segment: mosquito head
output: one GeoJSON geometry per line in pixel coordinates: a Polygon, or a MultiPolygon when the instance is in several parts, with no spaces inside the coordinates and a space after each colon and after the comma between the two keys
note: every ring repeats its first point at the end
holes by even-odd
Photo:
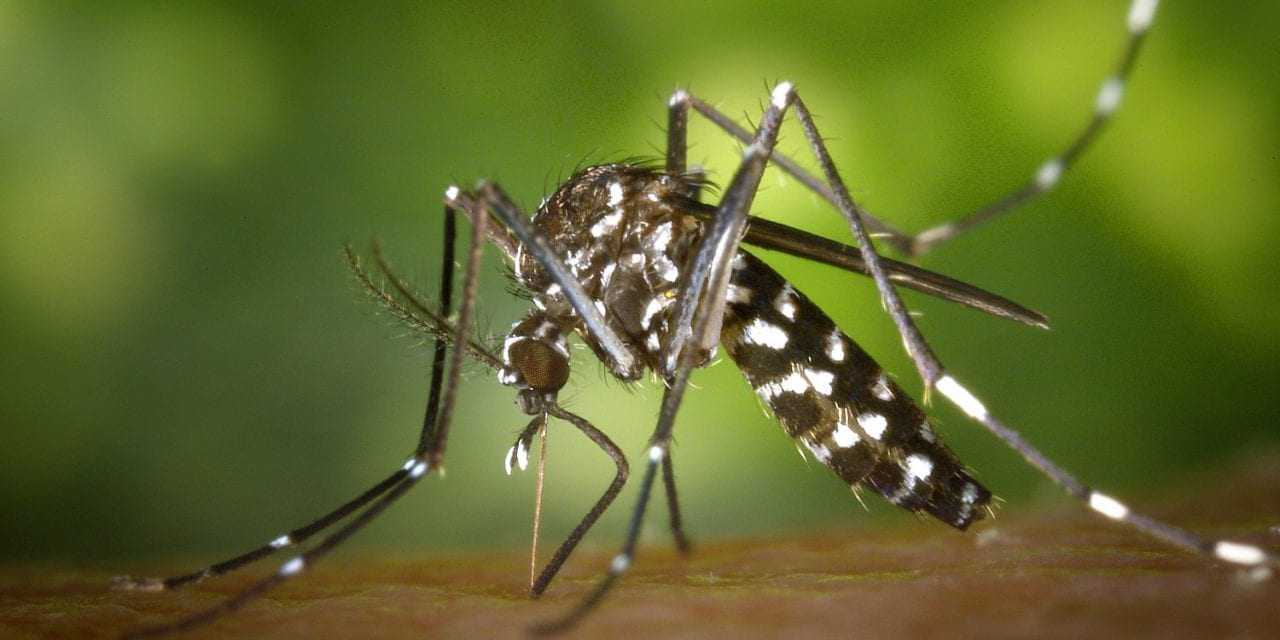
{"type": "Polygon", "coordinates": [[[516,404],[527,414],[532,415],[542,412],[544,403],[554,401],[557,393],[567,382],[569,375],[569,363],[568,358],[553,348],[542,342],[533,340],[523,340],[508,349],[509,361],[507,366],[511,368],[521,382],[516,404]]]}
{"type": "Polygon", "coordinates": [[[503,365],[499,372],[499,380],[504,384],[515,387],[518,391],[516,404],[528,415],[542,413],[548,403],[553,403],[559,391],[568,381],[570,369],[569,353],[562,327],[544,312],[536,311],[514,325],[505,340],[502,352],[503,365]]]}

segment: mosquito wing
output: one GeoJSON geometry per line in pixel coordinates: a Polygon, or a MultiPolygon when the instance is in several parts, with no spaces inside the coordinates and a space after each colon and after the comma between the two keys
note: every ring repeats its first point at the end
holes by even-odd
{"type": "MultiPolygon", "coordinates": [[[[968,306],[988,314],[1044,329],[1049,328],[1049,320],[1045,315],[998,295],[958,280],[905,263],[881,256],[881,261],[891,282],[943,299],[968,306]]],[[[787,225],[752,216],[749,221],[744,243],[816,261],[848,271],[865,275],[869,273],[865,263],[856,248],[787,225]]],[[[691,215],[705,221],[716,211],[714,206],[696,202],[690,202],[685,205],[691,215]]]]}

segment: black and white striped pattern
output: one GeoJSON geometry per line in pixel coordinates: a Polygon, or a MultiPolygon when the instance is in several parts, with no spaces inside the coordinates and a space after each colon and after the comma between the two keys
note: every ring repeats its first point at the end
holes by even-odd
{"type": "Polygon", "coordinates": [[[769,406],[785,430],[852,487],[868,486],[893,503],[910,510],[927,513],[961,530],[981,517],[992,495],[963,468],[954,454],[939,441],[923,412],[882,370],[872,358],[838,328],[828,316],[766,264],[743,250],[736,258],[721,342],[762,400],[769,406]]]}

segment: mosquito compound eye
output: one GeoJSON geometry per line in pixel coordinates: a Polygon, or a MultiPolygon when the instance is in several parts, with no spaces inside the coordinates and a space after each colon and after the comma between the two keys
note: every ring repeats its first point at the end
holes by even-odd
{"type": "Polygon", "coordinates": [[[535,340],[522,340],[515,343],[508,349],[509,367],[518,373],[523,382],[531,389],[544,394],[556,392],[566,384],[569,374],[569,365],[567,357],[548,344],[535,340]]]}

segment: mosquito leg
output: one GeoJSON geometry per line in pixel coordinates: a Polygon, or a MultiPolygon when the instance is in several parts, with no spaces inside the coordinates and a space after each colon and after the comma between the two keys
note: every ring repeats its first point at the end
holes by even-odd
{"type": "MultiPolygon", "coordinates": [[[[442,386],[438,381],[444,368],[448,345],[444,340],[438,339],[434,341],[431,367],[432,377],[417,451],[424,451],[431,447],[438,433],[437,413],[440,405],[442,386]]],[[[457,224],[455,211],[450,203],[445,204],[443,219],[443,242],[441,264],[441,277],[439,291],[439,303],[440,313],[446,317],[451,314],[455,257],[456,231],[457,224]]]]}
{"type": "Polygon", "coordinates": [[[668,102],[668,115],[666,157],[666,172],[677,175],[685,173],[687,161],[687,134],[689,99],[689,94],[682,88],[673,93],[668,102]]]}
{"type": "MultiPolygon", "coordinates": [[[[991,315],[1017,321],[1036,328],[1049,329],[1048,317],[1003,297],[946,276],[881,256],[881,261],[890,280],[899,286],[904,286],[943,299],[965,305],[991,315]]],[[[753,216],[749,221],[744,243],[820,262],[849,272],[868,275],[868,270],[858,249],[784,224],[753,216]]],[[[716,207],[695,202],[688,204],[689,213],[707,222],[715,216],[716,207]]]]}
{"type": "Polygon", "coordinates": [[[118,576],[112,579],[113,588],[124,590],[155,591],[174,589],[233,571],[273,554],[281,549],[301,544],[317,533],[346,517],[403,480],[407,472],[401,468],[357,497],[311,523],[281,535],[268,543],[242,554],[190,573],[161,578],[141,578],[129,576],[118,576]]]}
{"type": "MultiPolygon", "coordinates": [[[[281,535],[263,545],[239,555],[190,573],[162,578],[137,578],[129,576],[120,576],[113,579],[113,586],[118,589],[129,590],[156,591],[172,589],[230,572],[269,556],[281,549],[298,545],[359,509],[394,486],[407,475],[407,469],[399,469],[351,500],[312,522],[281,535]]],[[[443,314],[448,315],[451,303],[456,229],[456,217],[446,206],[444,220],[444,257],[442,261],[441,306],[443,314]]],[[[435,381],[442,379],[445,343],[437,339],[432,363],[433,381],[429,389],[427,410],[420,438],[420,448],[427,441],[431,420],[439,404],[440,386],[435,381]]]]}
{"type": "Polygon", "coordinates": [[[674,328],[668,339],[663,364],[664,373],[669,377],[683,357],[694,367],[703,364],[718,344],[728,283],[732,273],[732,262],[745,231],[749,211],[763,173],[776,143],[779,128],[789,103],[778,97],[791,95],[791,84],[784,82],[776,87],[753,140],[745,149],[743,159],[723,194],[716,214],[704,232],[704,237],[690,264],[688,281],[678,297],[674,317],[674,328]]]}
{"type": "Polygon", "coordinates": [[[321,541],[316,547],[284,563],[277,572],[255,583],[215,606],[175,622],[136,630],[125,634],[124,639],[148,638],[186,631],[214,622],[225,615],[237,610],[303,570],[306,566],[344,540],[370,520],[411,487],[425,470],[425,463],[419,462],[393,488],[347,524],[321,541]]]}
{"type": "Polygon", "coordinates": [[[1083,502],[1092,510],[1109,519],[1129,524],[1144,533],[1173,545],[1232,563],[1248,566],[1280,565],[1280,557],[1255,545],[1219,539],[1209,539],[1131,510],[1128,506],[1108,495],[1092,489],[1058,466],[1024,439],[1021,434],[1001,422],[968,390],[949,374],[945,374],[937,381],[936,388],[940,393],[1020,455],[1023,459],[1065,490],[1070,495],[1083,502]]]}
{"type": "Polygon", "coordinates": [[[692,546],[683,528],[683,521],[679,504],[672,460],[669,451],[662,461],[662,474],[669,512],[670,529],[677,548],[683,556],[692,553],[692,546]]]}
{"type": "MultiPolygon", "coordinates": [[[[435,436],[426,439],[427,448],[420,447],[397,474],[403,474],[384,494],[346,524],[323,539],[317,545],[282,564],[277,572],[257,582],[214,607],[172,623],[139,630],[126,636],[131,638],[148,637],[186,630],[207,624],[261,596],[275,586],[300,573],[365,526],[402,496],[430,471],[438,469],[443,457],[449,423],[453,412],[461,370],[466,350],[454,349],[438,410],[428,415],[425,428],[435,436]]],[[[475,215],[463,285],[462,300],[452,340],[455,345],[467,345],[475,298],[477,274],[484,241],[485,217],[475,215]]],[[[441,372],[433,369],[432,386],[440,384],[441,372]]]]}
{"type": "Polygon", "coordinates": [[[536,635],[553,635],[570,629],[597,606],[609,592],[618,579],[631,565],[645,511],[650,497],[656,470],[661,457],[662,450],[656,447],[652,447],[641,486],[641,492],[630,522],[622,550],[614,557],[604,578],[598,583],[591,593],[566,615],[553,621],[532,627],[529,631],[536,635]]]}
{"type": "MultiPolygon", "coordinates": [[[[750,144],[753,138],[752,133],[738,124],[731,118],[708,103],[688,93],[684,93],[681,97],[698,113],[724,131],[744,144],[750,144]]],[[[834,206],[836,202],[836,197],[830,188],[820,179],[801,167],[793,160],[781,153],[772,153],[769,161],[778,167],[834,206]]],[[[865,223],[875,232],[884,236],[887,242],[904,251],[907,249],[910,235],[869,214],[865,223]]]]}
{"type": "Polygon", "coordinates": [[[530,591],[531,597],[537,598],[543,593],[585,535],[612,503],[624,485],[629,475],[629,466],[625,456],[615,443],[585,419],[556,405],[551,405],[548,410],[551,415],[571,423],[581,431],[607,454],[615,462],[616,470],[614,479],[602,495],[560,546],[534,582],[530,591]]]}
{"type": "Polygon", "coordinates": [[[1056,185],[1063,174],[1094,141],[1119,107],[1134,63],[1154,17],[1158,0],[1133,0],[1127,18],[1128,38],[1124,49],[1113,71],[1100,86],[1090,120],[1060,154],[1045,161],[1031,179],[1015,190],[985,206],[945,223],[924,230],[911,237],[908,252],[913,255],[920,255],[984,222],[1003,214],[1048,191],[1056,185]]]}
{"type": "MultiPolygon", "coordinates": [[[[530,594],[536,597],[543,593],[581,539],[616,497],[628,475],[628,468],[625,457],[615,444],[584,419],[553,404],[547,407],[548,414],[573,423],[615,460],[618,472],[612,484],[561,546],[532,585],[530,594]]],[[[523,216],[497,185],[485,183],[478,188],[479,195],[450,190],[453,198],[468,203],[468,215],[474,215],[486,207],[492,210],[501,210],[497,218],[523,216]]],[[[400,294],[437,333],[448,329],[448,322],[432,313],[393,272],[380,253],[375,250],[380,269],[400,294]]],[[[545,418],[539,416],[534,418],[519,436],[507,455],[505,463],[509,474],[515,464],[525,469],[531,440],[545,418]]],[[[470,349],[491,368],[500,369],[503,363],[474,343],[470,349]]],[[[397,308],[393,302],[381,298],[380,291],[373,287],[373,294],[403,317],[409,315],[408,310],[397,308]]],[[[491,231],[487,234],[492,242],[496,235],[491,231]]]]}
{"type": "Polygon", "coordinates": [[[849,196],[810,114],[799,97],[794,96],[795,110],[815,155],[840,203],[839,207],[858,241],[864,260],[872,274],[885,304],[898,327],[904,342],[926,385],[934,388],[957,407],[982,425],[1071,495],[1084,502],[1093,510],[1108,518],[1127,523],[1145,533],[1174,545],[1209,555],[1225,561],[1246,565],[1280,564],[1280,559],[1257,546],[1230,541],[1208,540],[1186,531],[1135,512],[1113,498],[1091,489],[1062,469],[1023,439],[1021,435],[995,418],[977,398],[948,373],[924,340],[888,279],[861,223],[860,211],[849,196]]]}
{"type": "MultiPolygon", "coordinates": [[[[1087,149],[1119,106],[1127,80],[1146,34],[1154,18],[1158,0],[1132,0],[1127,17],[1128,41],[1113,74],[1104,81],[1099,91],[1091,120],[1060,155],[1042,164],[1033,177],[1020,188],[973,212],[959,216],[956,220],[913,234],[902,231],[867,212],[862,212],[864,224],[898,252],[909,255],[919,255],[985,221],[1002,214],[1049,190],[1057,184],[1065,170],[1087,149]]],[[[745,144],[752,140],[751,133],[715,107],[686,93],[682,97],[696,111],[731,136],[745,144]]],[[[771,159],[774,164],[833,205],[838,207],[837,195],[821,180],[784,155],[775,153],[771,159]]]]}
{"type": "MultiPolygon", "coordinates": [[[[688,171],[687,164],[687,134],[689,102],[689,95],[684,89],[677,89],[668,101],[668,116],[666,158],[666,172],[673,174],[684,174],[688,171]]],[[[667,498],[670,526],[677,548],[683,554],[691,553],[691,546],[683,528],[683,523],[671,459],[668,455],[663,461],[662,468],[664,486],[667,498]]],[[[699,193],[695,192],[689,195],[696,202],[699,198],[699,193]]],[[[700,184],[702,180],[694,180],[694,184],[700,184]]]]}
{"type": "MultiPolygon", "coordinates": [[[[443,463],[449,430],[466,351],[460,346],[468,343],[471,322],[475,304],[479,268],[485,240],[488,220],[485,216],[475,215],[472,219],[472,227],[467,260],[463,281],[462,299],[454,329],[451,344],[455,345],[438,411],[434,420],[430,416],[426,420],[423,431],[431,433],[431,437],[423,438],[415,457],[424,460],[430,469],[439,469],[443,463]]],[[[446,221],[454,216],[453,203],[446,203],[446,221]]],[[[452,283],[442,280],[442,289],[449,289],[452,283]]],[[[429,403],[428,410],[436,408],[429,403]]]]}
{"type": "Polygon", "coordinates": [[[927,401],[929,390],[942,375],[943,367],[922,335],[889,279],[882,261],[870,239],[869,234],[863,222],[864,212],[852,199],[817,129],[810,112],[795,92],[790,92],[788,99],[794,101],[795,112],[810,146],[835,197],[838,210],[845,219],[856,241],[860,253],[870,275],[876,284],[883,304],[896,325],[905,347],[925,385],[925,397],[927,401]]]}
{"type": "Polygon", "coordinates": [[[690,95],[683,89],[677,89],[668,100],[668,116],[665,172],[675,175],[684,175],[692,186],[691,192],[686,195],[693,201],[698,202],[705,182],[705,172],[696,165],[692,168],[687,167],[687,132],[690,95]]]}

